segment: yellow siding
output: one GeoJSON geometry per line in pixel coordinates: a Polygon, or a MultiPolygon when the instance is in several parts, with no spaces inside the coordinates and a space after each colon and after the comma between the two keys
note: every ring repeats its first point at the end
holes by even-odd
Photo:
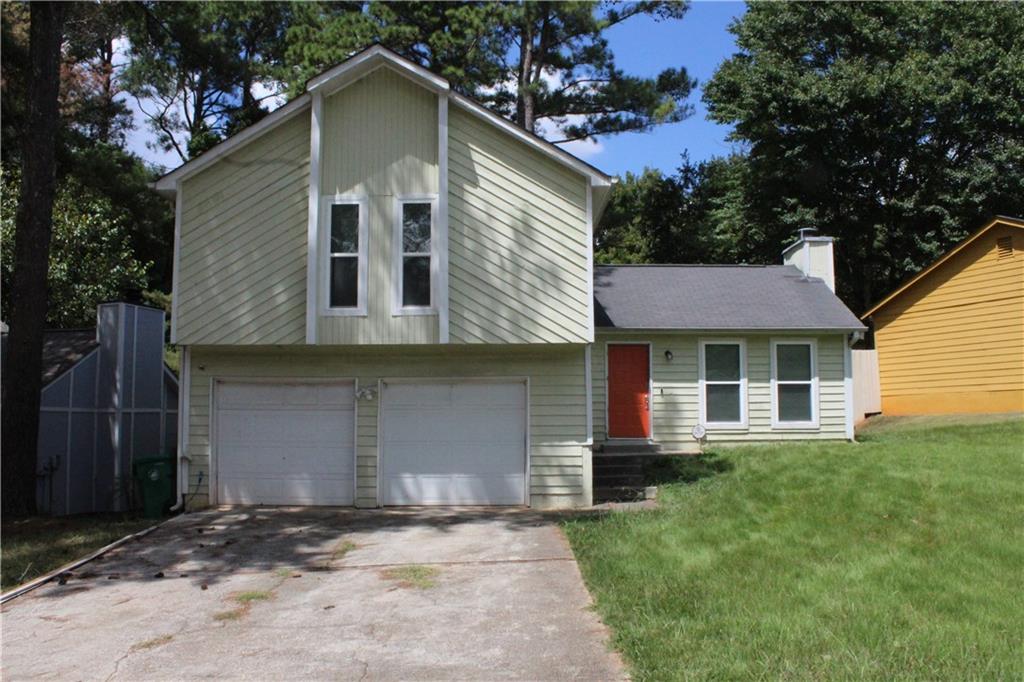
{"type": "MultiPolygon", "coordinates": [[[[563,346],[486,348],[459,346],[411,347],[368,347],[280,349],[198,347],[192,349],[188,455],[191,459],[189,491],[198,491],[191,505],[198,507],[208,505],[211,461],[210,406],[213,379],[238,377],[355,378],[360,387],[376,387],[381,378],[433,377],[437,378],[490,377],[529,378],[530,493],[532,507],[569,507],[591,504],[590,448],[586,445],[586,427],[584,351],[581,346],[563,346]]],[[[377,400],[360,400],[357,404],[357,506],[375,506],[377,502],[377,400]]]]}
{"type": "MultiPolygon", "coordinates": [[[[695,445],[690,430],[700,421],[698,353],[700,335],[674,334],[603,333],[599,330],[592,354],[594,442],[606,440],[606,345],[608,341],[652,342],[652,428],[654,441],[667,450],[691,450],[695,445]],[[674,355],[670,362],[665,357],[666,349],[674,355]]],[[[786,337],[762,335],[743,337],[746,343],[748,388],[748,429],[709,430],[708,442],[731,442],[820,439],[846,439],[846,423],[844,373],[844,338],[839,334],[817,337],[817,354],[819,378],[819,429],[773,429],[771,424],[770,339],[786,337]]],[[[735,338],[725,334],[713,334],[713,338],[735,338]]]]}
{"type": "Polygon", "coordinates": [[[324,100],[321,189],[325,196],[338,194],[364,196],[369,200],[367,317],[318,317],[318,343],[325,344],[438,343],[438,316],[393,316],[391,310],[394,203],[396,196],[415,194],[438,194],[438,105],[437,96],[387,68],[382,68],[324,100]]]}
{"type": "Polygon", "coordinates": [[[588,233],[586,221],[586,180],[511,137],[454,106],[449,113],[449,216],[450,330],[452,343],[568,343],[588,341],[589,331],[588,233]]]}
{"type": "Polygon", "coordinates": [[[884,415],[971,412],[1007,412],[1024,410],[1024,229],[1008,225],[996,225],[873,314],[884,415]],[[1012,237],[1012,256],[999,258],[996,247],[997,238],[1012,237]]]}
{"type": "Polygon", "coordinates": [[[180,344],[296,344],[305,342],[306,248],[310,123],[308,109],[269,133],[258,138],[182,183],[182,207],[178,281],[174,282],[177,295],[177,335],[180,344]]]}

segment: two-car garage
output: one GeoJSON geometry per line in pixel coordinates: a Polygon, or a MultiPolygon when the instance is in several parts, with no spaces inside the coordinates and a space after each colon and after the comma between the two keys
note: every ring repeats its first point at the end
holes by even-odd
{"type": "MultiPolygon", "coordinates": [[[[526,384],[522,381],[456,381],[384,380],[380,396],[366,396],[378,402],[377,410],[365,410],[360,426],[361,433],[376,433],[378,501],[383,505],[518,505],[526,503],[527,441],[526,384]]],[[[217,383],[215,400],[214,441],[215,487],[219,504],[352,505],[355,493],[356,429],[359,408],[353,381],[237,381],[217,383]]]]}

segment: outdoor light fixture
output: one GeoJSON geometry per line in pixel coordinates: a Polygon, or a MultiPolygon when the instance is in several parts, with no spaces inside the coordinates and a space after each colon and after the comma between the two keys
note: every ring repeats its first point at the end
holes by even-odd
{"type": "Polygon", "coordinates": [[[671,362],[673,358],[673,354],[671,350],[667,350],[663,353],[667,361],[671,362]]]}

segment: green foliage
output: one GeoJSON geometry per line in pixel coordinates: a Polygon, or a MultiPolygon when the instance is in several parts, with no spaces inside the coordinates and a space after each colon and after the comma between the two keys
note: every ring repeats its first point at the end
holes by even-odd
{"type": "Polygon", "coordinates": [[[1024,670],[1019,634],[1024,627],[1019,583],[1024,547],[1020,540],[1020,455],[1024,442],[1024,420],[1001,418],[890,419],[882,428],[866,427],[858,443],[807,443],[722,449],[660,471],[659,508],[648,512],[620,512],[568,521],[565,528],[599,613],[612,630],[614,646],[625,655],[634,680],[735,679],[856,680],[1020,679],[1024,670]]]}
{"type": "Polygon", "coordinates": [[[721,65],[704,90],[711,118],[735,126],[734,138],[750,147],[746,181],[718,202],[739,220],[737,238],[751,261],[772,261],[797,227],[814,226],[838,238],[837,273],[841,295],[856,309],[861,309],[995,214],[1024,214],[1024,52],[1024,9],[1017,3],[756,3],[731,27],[740,51],[721,65]]]}
{"type": "Polygon", "coordinates": [[[658,124],[682,120],[693,111],[686,101],[695,83],[683,69],[667,69],[654,78],[631,76],[618,69],[603,33],[610,28],[635,16],[648,15],[660,19],[680,19],[686,11],[686,2],[591,3],[587,2],[471,2],[449,3],[419,2],[315,2],[300,4],[287,34],[287,62],[294,68],[286,77],[292,96],[301,92],[308,78],[374,43],[380,43],[449,79],[456,90],[474,98],[532,131],[544,126],[562,140],[649,129],[658,124]]]}
{"type": "MultiPolygon", "coordinates": [[[[89,326],[95,323],[95,307],[100,302],[117,298],[127,288],[141,288],[145,285],[147,264],[137,260],[132,249],[126,213],[115,208],[107,198],[86,188],[73,178],[68,178],[59,186],[54,204],[52,241],[49,260],[48,287],[49,305],[46,324],[55,327],[89,326]]],[[[0,251],[11,253],[13,249],[19,178],[17,170],[5,170],[0,178],[0,251]]],[[[8,310],[13,261],[5,257],[0,265],[2,308],[8,310]]]]}
{"type": "Polygon", "coordinates": [[[684,154],[682,164],[675,174],[667,176],[656,170],[646,169],[640,176],[629,173],[614,186],[609,204],[595,232],[595,258],[602,263],[728,263],[745,262],[749,255],[741,240],[749,236],[752,227],[746,224],[745,189],[749,180],[745,158],[737,155],[713,159],[693,165],[684,154]]]}
{"type": "Polygon", "coordinates": [[[121,77],[124,87],[134,95],[155,102],[145,113],[156,137],[154,145],[166,151],[175,150],[184,162],[212,146],[222,138],[267,114],[256,86],[273,87],[282,71],[285,30],[291,20],[293,4],[284,2],[146,2],[135,5],[126,22],[127,34],[131,42],[130,60],[121,77]]]}

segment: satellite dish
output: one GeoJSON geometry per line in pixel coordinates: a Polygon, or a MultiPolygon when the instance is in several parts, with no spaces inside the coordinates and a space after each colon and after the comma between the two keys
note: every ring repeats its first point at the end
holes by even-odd
{"type": "Polygon", "coordinates": [[[694,439],[701,440],[705,437],[706,433],[706,429],[704,425],[698,423],[693,427],[691,432],[694,439]]]}

